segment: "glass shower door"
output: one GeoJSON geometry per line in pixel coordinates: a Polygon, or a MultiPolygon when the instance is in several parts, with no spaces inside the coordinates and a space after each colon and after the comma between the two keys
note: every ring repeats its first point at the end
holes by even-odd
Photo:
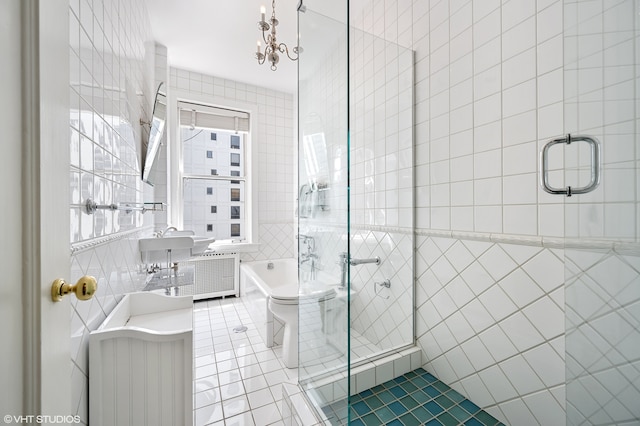
{"type": "Polygon", "coordinates": [[[349,336],[349,277],[347,260],[349,251],[349,213],[348,60],[347,3],[340,1],[305,1],[298,14],[301,53],[298,65],[299,82],[298,207],[299,311],[299,338],[298,381],[304,392],[318,410],[335,401],[343,401],[332,405],[331,416],[341,422],[348,422],[349,368],[350,363],[349,336]]]}
{"type": "Polygon", "coordinates": [[[567,197],[565,203],[565,321],[566,401],[567,425],[639,424],[640,420],[640,211],[640,145],[638,136],[639,112],[638,93],[639,87],[638,15],[640,7],[637,1],[584,1],[564,0],[565,39],[564,80],[565,132],[574,135],[589,135],[600,142],[601,159],[595,162],[587,143],[572,143],[564,148],[564,185],[582,186],[591,179],[594,168],[600,168],[601,182],[595,190],[586,194],[567,197]]]}

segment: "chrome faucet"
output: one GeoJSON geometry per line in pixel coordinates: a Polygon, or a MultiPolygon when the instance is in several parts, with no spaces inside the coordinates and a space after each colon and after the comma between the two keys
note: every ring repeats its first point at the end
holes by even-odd
{"type": "Polygon", "coordinates": [[[176,227],[174,226],[169,226],[163,231],[163,235],[165,235],[167,232],[172,230],[173,231],[178,231],[176,227]]]}
{"type": "Polygon", "coordinates": [[[319,258],[315,252],[315,241],[314,237],[301,234],[297,234],[296,238],[303,241],[307,248],[306,253],[300,253],[300,265],[309,262],[310,268],[310,279],[315,281],[317,268],[316,261],[319,258]]]}
{"type": "Polygon", "coordinates": [[[154,235],[158,238],[160,238],[164,236],[167,232],[173,230],[173,231],[177,231],[177,228],[174,226],[168,226],[165,230],[161,231],[157,231],[154,235]]]}
{"type": "Polygon", "coordinates": [[[368,264],[372,263],[378,265],[381,263],[381,258],[377,256],[373,258],[363,259],[349,259],[349,256],[347,252],[341,252],[339,255],[339,263],[341,267],[341,277],[340,288],[345,288],[347,281],[348,265],[355,266],[363,264],[368,264]]]}

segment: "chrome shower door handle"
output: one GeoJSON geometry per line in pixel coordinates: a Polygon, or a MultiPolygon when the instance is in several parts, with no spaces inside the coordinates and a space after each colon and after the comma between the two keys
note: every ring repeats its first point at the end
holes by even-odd
{"type": "Polygon", "coordinates": [[[562,194],[569,197],[575,194],[584,194],[592,191],[600,184],[600,143],[596,138],[588,136],[567,134],[565,137],[554,139],[548,142],[541,151],[539,164],[540,172],[540,184],[543,190],[551,194],[562,194]],[[570,144],[575,142],[584,142],[588,143],[590,147],[591,167],[591,174],[589,183],[581,187],[575,187],[568,186],[565,188],[555,188],[550,185],[548,179],[548,152],[551,147],[559,143],[570,144]]]}

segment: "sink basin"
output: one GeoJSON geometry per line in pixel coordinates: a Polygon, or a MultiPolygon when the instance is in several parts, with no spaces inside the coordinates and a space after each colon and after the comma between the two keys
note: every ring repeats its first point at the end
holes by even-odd
{"type": "Polygon", "coordinates": [[[193,245],[191,248],[191,255],[193,256],[198,255],[203,253],[211,243],[215,242],[215,238],[213,237],[196,236],[194,231],[188,230],[170,230],[165,233],[165,238],[171,237],[171,238],[187,236],[193,240],[193,245]]]}
{"type": "Polygon", "coordinates": [[[189,259],[190,257],[202,254],[215,239],[211,237],[196,236],[193,231],[172,231],[159,238],[143,238],[139,239],[139,249],[142,255],[142,261],[147,264],[167,262],[170,253],[171,262],[176,262],[189,259]]]}
{"type": "Polygon", "coordinates": [[[215,242],[215,238],[211,237],[193,236],[192,237],[194,244],[193,248],[191,250],[193,255],[198,255],[203,253],[208,247],[211,243],[215,242]]]}
{"type": "Polygon", "coordinates": [[[143,238],[139,239],[139,248],[141,252],[152,251],[160,251],[184,249],[191,249],[194,245],[194,239],[189,236],[170,236],[172,237],[156,238],[143,238]]]}

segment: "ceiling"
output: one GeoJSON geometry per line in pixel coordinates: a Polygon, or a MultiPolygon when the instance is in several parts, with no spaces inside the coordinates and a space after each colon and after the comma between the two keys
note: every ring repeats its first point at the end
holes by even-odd
{"type": "MultiPolygon", "coordinates": [[[[282,55],[276,71],[271,71],[268,64],[259,65],[254,57],[256,50],[256,41],[263,39],[256,23],[260,20],[260,6],[266,6],[267,20],[271,14],[271,5],[269,0],[147,0],[151,23],[152,34],[154,41],[167,47],[169,66],[193,71],[286,92],[295,93],[297,85],[297,64],[282,55]]],[[[284,42],[291,49],[296,45],[297,27],[297,8],[298,0],[276,0],[276,16],[279,21],[277,32],[278,42],[284,42]]],[[[262,49],[266,43],[262,42],[262,49]]]]}

